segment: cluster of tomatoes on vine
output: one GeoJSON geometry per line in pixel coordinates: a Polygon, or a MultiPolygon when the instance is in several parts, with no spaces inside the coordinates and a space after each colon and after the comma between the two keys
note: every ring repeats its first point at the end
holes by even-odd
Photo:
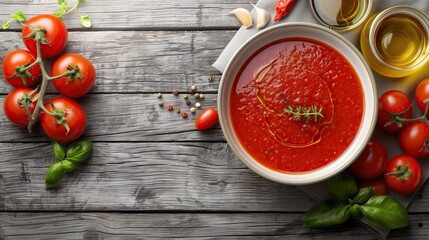
{"type": "Polygon", "coordinates": [[[86,115],[82,107],[70,98],[79,98],[86,94],[94,85],[96,76],[95,69],[91,62],[81,55],[74,53],[66,53],[58,57],[53,63],[49,75],[43,59],[56,57],[65,49],[68,39],[68,30],[62,21],[56,16],[49,14],[41,14],[28,20],[22,27],[22,38],[27,49],[19,49],[11,51],[3,60],[3,74],[6,81],[15,88],[7,96],[4,102],[4,111],[7,118],[16,125],[28,128],[29,133],[33,131],[35,124],[40,121],[44,132],[53,140],[65,144],[75,141],[82,135],[86,127],[86,115]],[[50,81],[54,86],[64,97],[56,97],[45,102],[45,93],[50,81]]]}
{"type": "Polygon", "coordinates": [[[353,163],[349,169],[352,174],[356,177],[363,180],[360,186],[373,186],[375,194],[383,195],[387,194],[386,183],[388,188],[395,192],[402,194],[410,194],[416,191],[422,182],[422,168],[420,164],[419,159],[429,156],[429,121],[428,117],[429,111],[429,78],[421,81],[416,87],[414,96],[416,104],[422,113],[421,117],[412,118],[413,107],[412,102],[408,95],[401,91],[397,90],[391,90],[387,91],[381,95],[378,101],[379,106],[377,122],[378,127],[397,136],[399,144],[404,153],[393,157],[389,162],[388,156],[384,146],[373,138],[358,159],[353,163]]]}

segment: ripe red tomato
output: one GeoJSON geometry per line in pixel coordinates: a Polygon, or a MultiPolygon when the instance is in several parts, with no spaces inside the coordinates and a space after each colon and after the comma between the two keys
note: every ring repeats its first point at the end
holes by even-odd
{"type": "Polygon", "coordinates": [[[2,67],[4,77],[9,84],[16,88],[20,88],[29,87],[33,85],[37,81],[41,75],[41,70],[38,64],[28,69],[28,74],[29,72],[33,77],[27,76],[25,77],[26,85],[24,83],[23,79],[19,76],[12,77],[16,72],[16,67],[28,65],[35,62],[35,58],[29,51],[22,49],[18,49],[9,53],[4,59],[2,67]]]}
{"type": "Polygon", "coordinates": [[[72,53],[68,53],[63,55],[55,61],[52,67],[52,72],[51,76],[55,76],[60,75],[67,71],[69,67],[73,68],[78,67],[78,72],[82,76],[70,76],[74,79],[69,81],[69,77],[64,77],[54,80],[53,84],[58,91],[62,94],[68,97],[75,98],[79,98],[86,94],[93,86],[95,82],[96,74],[95,69],[91,62],[82,56],[78,54],[72,53]]]}
{"type": "Polygon", "coordinates": [[[384,125],[389,122],[392,118],[387,112],[394,114],[400,114],[401,118],[409,119],[412,114],[412,104],[410,98],[404,93],[400,91],[396,90],[391,90],[386,92],[380,96],[379,100],[379,104],[378,117],[377,122],[378,126],[390,132],[396,132],[400,130],[400,129],[396,123],[393,123],[387,126],[384,125]]]}
{"type": "Polygon", "coordinates": [[[52,99],[52,101],[45,104],[45,108],[50,112],[54,112],[51,103],[53,104],[58,111],[62,111],[64,114],[64,118],[69,126],[70,130],[67,134],[67,128],[61,123],[61,119],[50,115],[46,113],[41,114],[41,124],[44,131],[50,138],[58,142],[65,144],[72,142],[80,137],[83,133],[86,127],[86,115],[82,108],[75,102],[69,99],[60,97],[52,99]]]}
{"type": "MultiPolygon", "coordinates": [[[[34,93],[31,97],[30,95],[33,89],[27,88],[18,88],[13,90],[9,93],[5,99],[3,107],[6,117],[14,124],[18,126],[26,127],[28,125],[29,121],[28,115],[22,105],[18,102],[20,99],[34,97],[34,93]]],[[[33,113],[36,103],[29,102],[29,107],[30,113],[33,113]]]]}
{"type": "Polygon", "coordinates": [[[41,53],[42,57],[51,57],[55,56],[61,52],[65,48],[68,38],[68,31],[66,27],[62,21],[54,15],[48,14],[42,14],[29,19],[26,23],[22,29],[22,35],[24,43],[31,53],[36,56],[37,54],[36,42],[34,38],[24,38],[29,35],[34,31],[29,27],[31,26],[35,28],[42,28],[46,31],[45,36],[47,44],[41,44],[41,53]]]}
{"type": "Polygon", "coordinates": [[[408,155],[402,154],[396,156],[390,160],[384,177],[387,185],[392,191],[403,194],[409,194],[414,192],[419,186],[422,180],[422,171],[420,163],[414,158],[408,155]]]}
{"type": "Polygon", "coordinates": [[[378,179],[365,180],[361,182],[359,182],[358,186],[359,190],[360,188],[364,188],[370,186],[372,186],[373,187],[372,196],[379,195],[388,195],[387,187],[383,179],[377,178],[378,179]]]}
{"type": "Polygon", "coordinates": [[[195,124],[196,129],[201,130],[205,130],[210,128],[214,126],[218,121],[218,115],[217,111],[213,108],[207,108],[203,110],[197,118],[195,124]]]}
{"type": "Polygon", "coordinates": [[[399,138],[399,142],[402,149],[408,154],[412,156],[417,158],[424,157],[429,155],[429,150],[428,146],[429,142],[429,124],[419,121],[415,121],[417,122],[412,122],[408,124],[400,131],[399,138]]]}
{"type": "Polygon", "coordinates": [[[362,179],[373,179],[383,174],[387,166],[388,156],[384,146],[375,140],[371,139],[366,147],[359,157],[355,161],[349,168],[350,172],[355,176],[362,179]]]}
{"type": "Polygon", "coordinates": [[[421,81],[416,88],[415,92],[415,96],[416,102],[419,108],[424,112],[427,104],[423,102],[424,100],[429,98],[429,78],[428,78],[421,81]]]}

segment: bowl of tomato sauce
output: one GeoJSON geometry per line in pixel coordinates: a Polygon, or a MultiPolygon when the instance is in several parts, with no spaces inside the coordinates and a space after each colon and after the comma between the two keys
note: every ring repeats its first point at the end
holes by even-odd
{"type": "Polygon", "coordinates": [[[276,182],[295,185],[303,185],[319,182],[339,173],[345,169],[356,159],[367,144],[374,130],[376,119],[377,106],[376,87],[371,70],[363,57],[353,44],[337,33],[327,28],[312,23],[285,23],[268,28],[260,32],[244,43],[230,60],[225,70],[220,83],[218,101],[219,117],[222,130],[230,147],[244,164],[259,175],[276,182]]]}

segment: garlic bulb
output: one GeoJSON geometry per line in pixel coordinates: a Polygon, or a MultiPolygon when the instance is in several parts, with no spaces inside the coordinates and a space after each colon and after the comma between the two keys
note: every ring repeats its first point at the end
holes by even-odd
{"type": "Polygon", "coordinates": [[[270,15],[268,11],[262,8],[257,7],[252,3],[251,3],[254,8],[256,11],[256,28],[259,29],[265,27],[268,23],[270,19],[270,15]]]}
{"type": "Polygon", "coordinates": [[[229,11],[229,15],[234,15],[242,24],[245,28],[249,28],[253,26],[253,23],[251,14],[247,9],[241,8],[237,8],[230,12],[229,11]]]}

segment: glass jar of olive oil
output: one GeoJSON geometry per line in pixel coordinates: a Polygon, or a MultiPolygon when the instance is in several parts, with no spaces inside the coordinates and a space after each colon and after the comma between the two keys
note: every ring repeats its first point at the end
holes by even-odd
{"type": "Polygon", "coordinates": [[[342,32],[350,30],[358,26],[366,20],[370,13],[373,5],[373,0],[309,0],[312,11],[314,16],[319,22],[325,26],[338,32],[342,32]]]}
{"type": "Polygon", "coordinates": [[[373,15],[368,21],[362,29],[360,42],[362,52],[368,63],[372,69],[382,75],[394,78],[404,77],[416,72],[429,60],[429,19],[427,15],[420,10],[407,6],[395,6],[373,15]]]}

